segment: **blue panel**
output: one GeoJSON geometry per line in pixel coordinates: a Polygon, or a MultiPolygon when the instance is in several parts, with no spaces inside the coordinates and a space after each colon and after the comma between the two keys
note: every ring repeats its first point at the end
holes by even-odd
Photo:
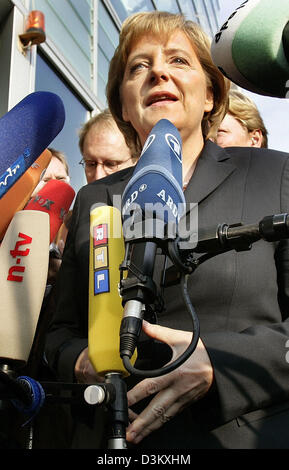
{"type": "Polygon", "coordinates": [[[103,293],[109,292],[109,270],[105,269],[107,270],[100,270],[95,272],[94,281],[94,294],[97,295],[103,293]]]}

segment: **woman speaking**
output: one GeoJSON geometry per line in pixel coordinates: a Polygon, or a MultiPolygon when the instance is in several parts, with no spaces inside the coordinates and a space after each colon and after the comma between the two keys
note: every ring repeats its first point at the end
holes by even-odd
{"type": "MultiPolygon", "coordinates": [[[[228,252],[206,261],[190,276],[188,284],[190,298],[200,322],[200,337],[195,351],[183,365],[164,376],[144,379],[132,384],[128,378],[129,425],[126,438],[132,447],[156,449],[273,448],[288,448],[289,389],[286,342],[289,335],[288,312],[288,265],[289,259],[288,240],[277,243],[258,242],[249,250],[228,252]]],[[[265,216],[289,211],[288,155],[280,152],[253,148],[220,148],[211,141],[227,110],[228,82],[212,62],[209,42],[199,26],[181,16],[164,12],[137,13],[124,21],[118,45],[110,65],[107,96],[110,109],[128,143],[133,141],[141,149],[154,125],[163,118],[172,122],[181,134],[183,154],[183,185],[186,202],[198,204],[198,224],[200,228],[213,227],[220,223],[256,223],[265,216]]],[[[84,187],[78,192],[58,283],[57,309],[48,334],[46,352],[49,363],[61,379],[89,383],[99,379],[88,358],[87,339],[89,237],[89,209],[96,202],[111,205],[112,196],[123,192],[133,173],[133,168],[128,168],[84,187]]],[[[187,348],[191,340],[191,321],[181,298],[179,285],[164,288],[165,309],[157,315],[157,324],[143,323],[143,335],[156,341],[139,344],[139,359],[152,368],[162,354],[165,344],[172,350],[172,361],[187,348]]]]}

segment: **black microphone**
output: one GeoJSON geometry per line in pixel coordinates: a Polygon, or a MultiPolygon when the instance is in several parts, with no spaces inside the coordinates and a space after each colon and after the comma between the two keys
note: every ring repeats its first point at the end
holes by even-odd
{"type": "Polygon", "coordinates": [[[126,249],[125,260],[121,267],[121,271],[127,271],[127,277],[121,279],[120,288],[124,310],[120,331],[120,357],[132,357],[142,325],[142,320],[146,309],[157,299],[157,288],[153,280],[155,260],[158,242],[162,242],[164,238],[175,238],[177,233],[179,220],[185,211],[185,201],[182,186],[182,144],[180,134],[174,125],[166,119],[161,119],[153,128],[146,141],[140,158],[136,166],[132,177],[124,191],[122,199],[123,232],[126,249]]]}
{"type": "Polygon", "coordinates": [[[279,241],[283,239],[289,238],[289,216],[286,212],[282,214],[277,214],[264,217],[259,223],[246,225],[240,224],[229,225],[225,223],[220,224],[213,228],[203,229],[199,231],[197,244],[193,251],[197,253],[219,253],[230,250],[242,251],[250,249],[252,244],[253,243],[262,239],[268,242],[272,242],[279,241]]]}

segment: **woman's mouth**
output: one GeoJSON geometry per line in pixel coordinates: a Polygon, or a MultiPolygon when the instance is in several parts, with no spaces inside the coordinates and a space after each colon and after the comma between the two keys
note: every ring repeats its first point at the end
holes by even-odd
{"type": "Polygon", "coordinates": [[[172,102],[176,102],[178,100],[176,96],[170,93],[163,92],[159,92],[152,95],[147,99],[146,106],[155,106],[172,103],[172,102]]]}

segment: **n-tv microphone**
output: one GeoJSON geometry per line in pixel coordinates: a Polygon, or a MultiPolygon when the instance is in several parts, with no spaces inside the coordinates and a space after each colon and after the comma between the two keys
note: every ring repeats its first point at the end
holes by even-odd
{"type": "Polygon", "coordinates": [[[51,152],[46,148],[43,153],[39,156],[31,166],[10,189],[0,200],[0,242],[4,236],[9,224],[15,213],[24,208],[28,202],[32,193],[39,182],[43,173],[49,164],[52,157],[51,152]]]}
{"type": "Polygon", "coordinates": [[[11,403],[20,411],[32,415],[36,414],[44,402],[44,393],[39,383],[28,377],[16,377],[27,363],[34,339],[45,290],[48,270],[49,248],[49,215],[42,212],[36,211],[19,211],[14,216],[6,232],[0,248],[0,320],[1,324],[0,333],[0,382],[6,385],[9,399],[15,396],[11,403]]]}
{"type": "MultiPolygon", "coordinates": [[[[66,214],[74,198],[75,192],[68,184],[61,181],[51,180],[45,186],[25,208],[15,214],[7,230],[0,248],[0,319],[1,325],[0,334],[0,381],[7,378],[1,368],[7,369],[12,376],[27,363],[32,350],[34,340],[46,291],[49,261],[49,247],[61,225],[66,214]]],[[[16,407],[30,414],[34,414],[39,408],[43,402],[43,398],[40,385],[29,377],[19,377],[20,383],[16,383],[11,379],[10,390],[20,389],[20,403],[14,403],[16,407]],[[25,389],[21,394],[21,387],[29,388],[26,399],[27,403],[22,404],[25,389]]]]}
{"type": "Polygon", "coordinates": [[[0,200],[28,169],[50,144],[63,128],[65,117],[65,112],[63,103],[59,96],[53,93],[41,91],[32,93],[27,96],[8,112],[0,119],[0,200]]]}
{"type": "Polygon", "coordinates": [[[245,89],[258,94],[273,97],[286,98],[289,86],[289,0],[248,0],[242,2],[238,8],[232,13],[213,40],[211,50],[213,61],[224,75],[236,84],[245,89]]]}
{"type": "Polygon", "coordinates": [[[50,217],[50,243],[52,243],[64,220],[65,215],[67,214],[75,196],[75,191],[68,183],[57,180],[50,180],[45,185],[29,202],[26,206],[24,210],[33,210],[47,213],[50,217]]]}
{"type": "Polygon", "coordinates": [[[50,180],[42,189],[28,204],[25,209],[17,212],[14,216],[6,232],[0,248],[0,321],[2,325],[0,331],[0,358],[8,359],[8,362],[25,363],[28,358],[33,341],[45,292],[47,281],[49,254],[49,246],[63,222],[63,218],[72,203],[75,193],[72,187],[62,181],[50,180]]]}
{"type": "Polygon", "coordinates": [[[24,366],[27,362],[34,336],[45,291],[48,271],[49,249],[49,217],[47,213],[31,210],[33,211],[20,211],[15,214],[7,230],[0,248],[0,321],[1,325],[0,332],[0,363],[24,366]]]}
{"type": "Polygon", "coordinates": [[[157,289],[153,280],[155,258],[158,245],[157,241],[167,237],[176,238],[179,221],[185,211],[185,201],[182,186],[182,142],[178,129],[169,121],[163,118],[154,126],[145,143],[143,150],[132,177],[125,189],[122,198],[122,210],[124,239],[126,244],[126,255],[123,265],[127,270],[127,277],[121,280],[121,292],[124,308],[124,313],[120,333],[120,355],[124,358],[131,355],[141,330],[142,321],[146,307],[154,303],[157,295],[157,289]]]}

